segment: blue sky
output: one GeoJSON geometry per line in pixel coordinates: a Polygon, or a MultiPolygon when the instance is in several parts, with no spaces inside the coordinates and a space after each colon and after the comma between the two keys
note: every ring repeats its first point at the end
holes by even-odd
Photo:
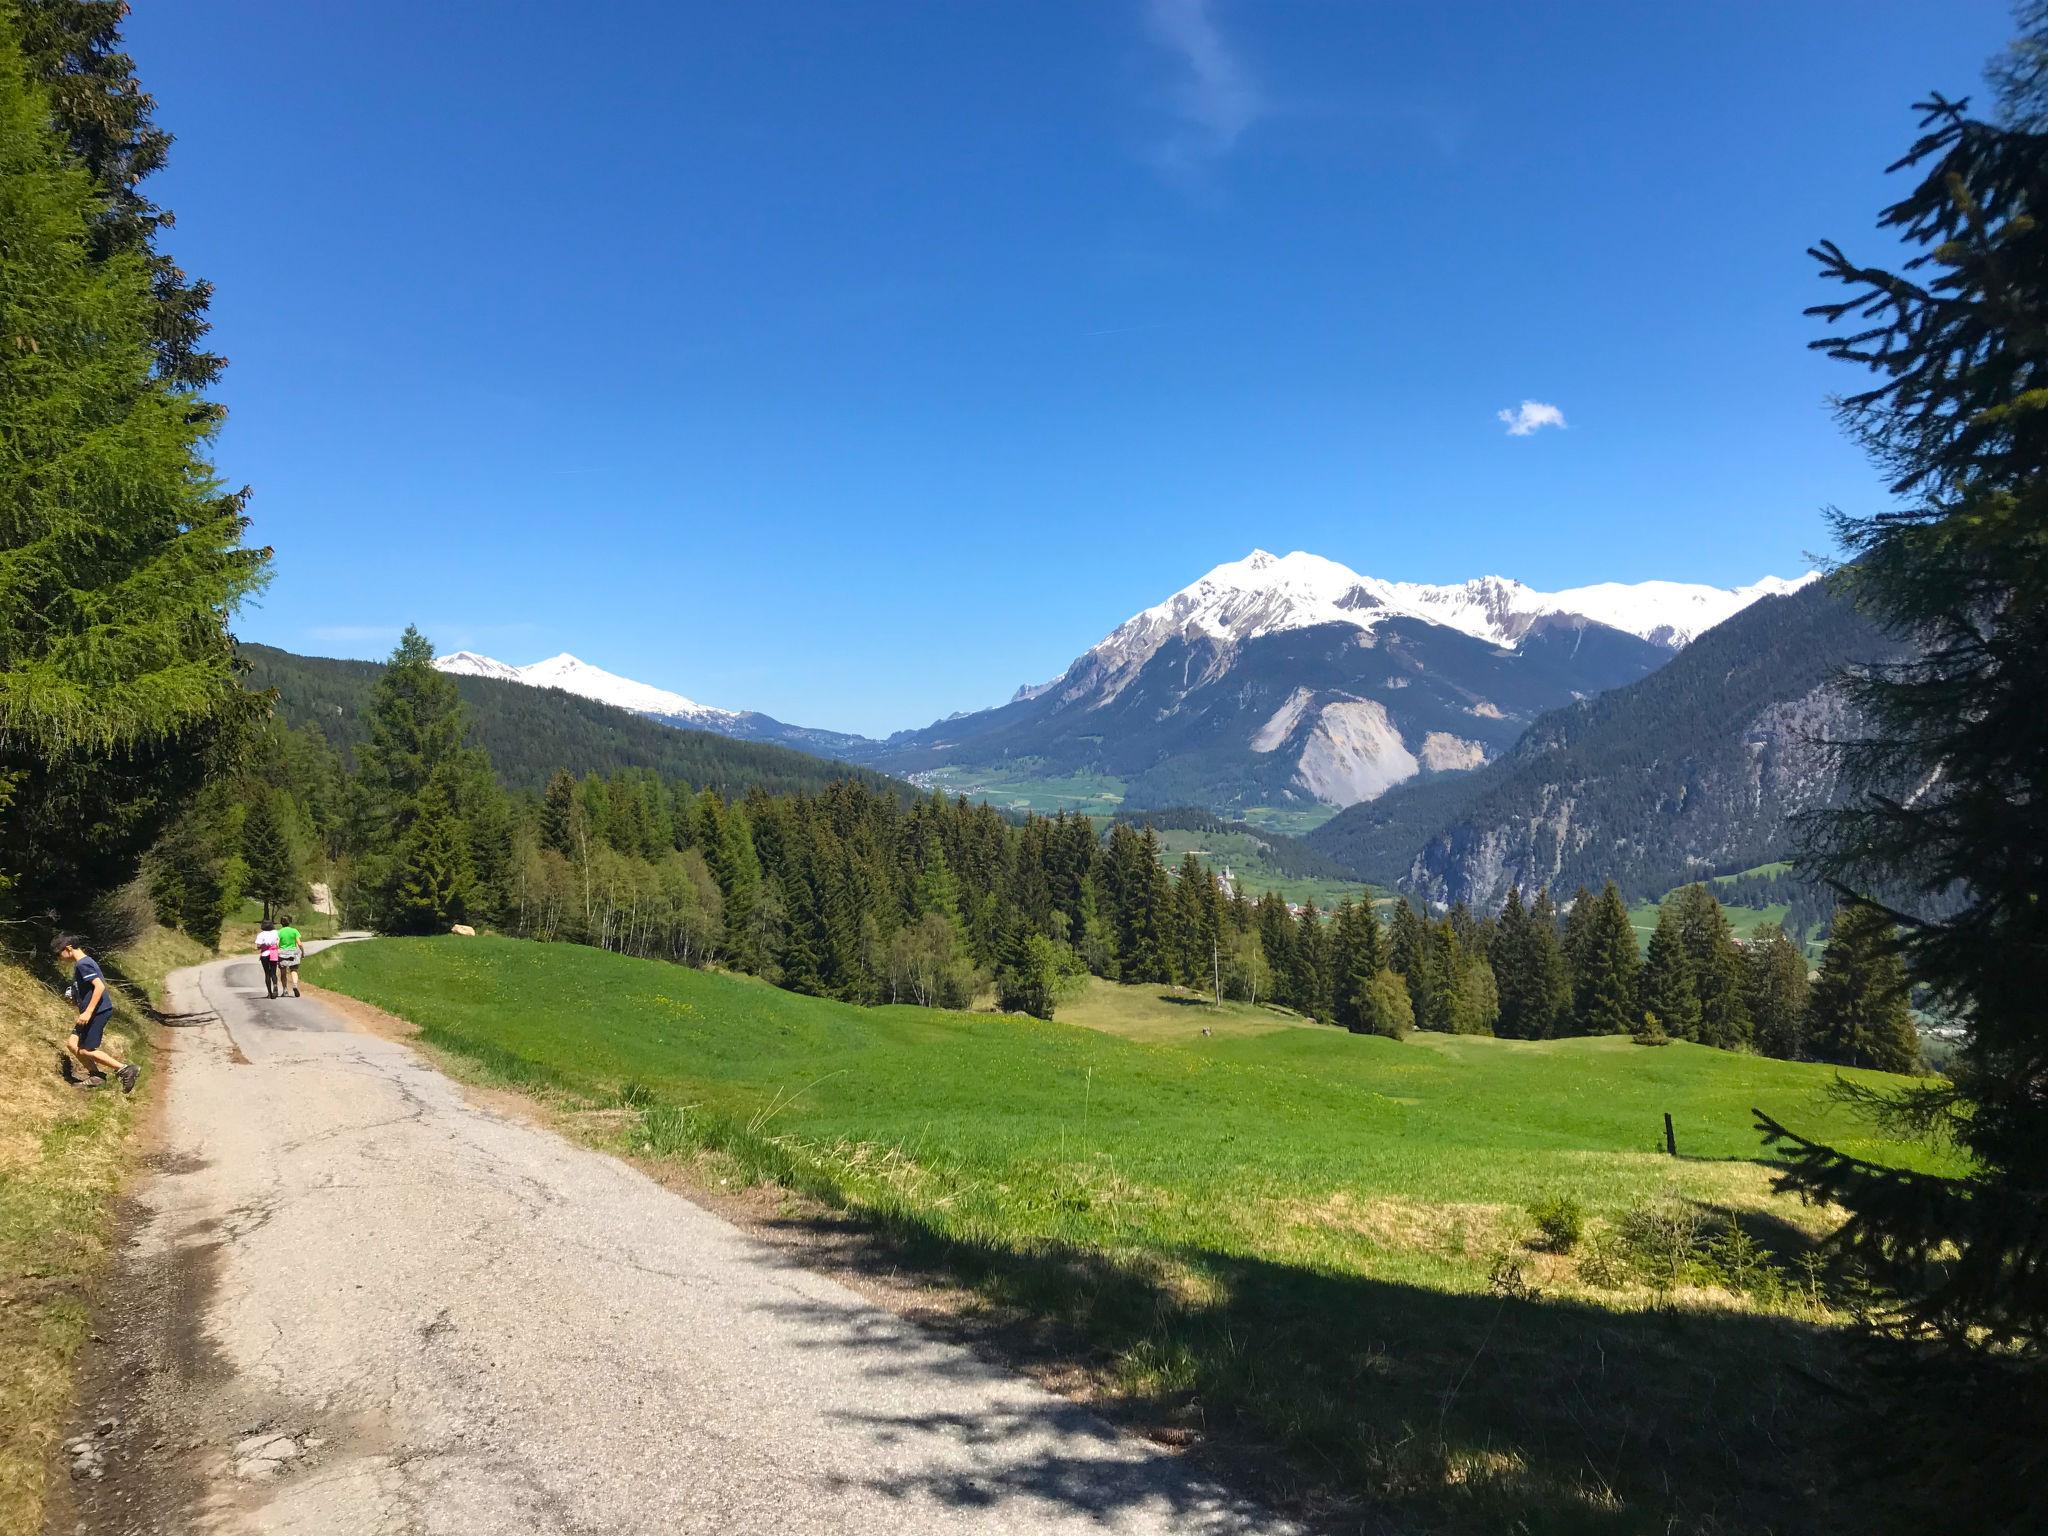
{"type": "Polygon", "coordinates": [[[216,284],[225,477],[254,485],[254,536],[277,549],[275,583],[237,624],[243,636],[317,654],[382,655],[403,623],[519,664],[563,650],[709,703],[877,733],[992,702],[1059,669],[1123,617],[1250,548],[1309,549],[1390,579],[1447,580],[1500,572],[1541,587],[1658,577],[1732,584],[1798,570],[1827,543],[1821,508],[1877,506],[1879,484],[1825,411],[1845,372],[1803,349],[1819,288],[1803,250],[1822,235],[1876,255],[1875,216],[1925,90],[1972,91],[2011,27],[1992,0],[1556,5],[1120,0],[923,3],[445,3],[140,0],[126,32],[176,149],[153,191],[178,214],[173,253],[216,284]],[[1525,401],[1556,408],[1565,423],[1510,433],[1525,401]]]}

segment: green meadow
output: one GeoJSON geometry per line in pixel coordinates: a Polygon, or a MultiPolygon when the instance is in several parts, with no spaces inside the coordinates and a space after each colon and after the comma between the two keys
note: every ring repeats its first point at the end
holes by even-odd
{"type": "Polygon", "coordinates": [[[1190,994],[1093,982],[1059,1022],[838,1003],[788,994],[760,982],[557,945],[488,938],[375,941],[314,956],[309,978],[414,1020],[428,1044],[567,1106],[605,1107],[625,1150],[710,1163],[724,1176],[776,1183],[858,1218],[908,1267],[929,1266],[1006,1311],[1056,1323],[1104,1386],[1149,1415],[1276,1450],[1290,1478],[1369,1526],[1432,1530],[1701,1531],[1783,1528],[1812,1489],[1852,1503],[1862,1493],[1837,1473],[1831,1430],[1853,1370],[1835,1280],[1811,1248],[1830,1218],[1772,1195],[1750,1107],[1881,1162],[1939,1170],[1941,1154],[1881,1137],[1830,1095],[1835,1070],[1623,1038],[1532,1043],[1420,1035],[1405,1043],[1345,1035],[1267,1008],[1209,1006],[1190,994]],[[1681,1157],[1662,1153],[1664,1114],[1674,1117],[1681,1157]]]}

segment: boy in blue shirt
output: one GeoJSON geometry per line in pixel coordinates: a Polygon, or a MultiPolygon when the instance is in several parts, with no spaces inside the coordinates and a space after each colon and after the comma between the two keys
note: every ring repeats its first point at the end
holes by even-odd
{"type": "Polygon", "coordinates": [[[111,1074],[119,1083],[124,1093],[132,1092],[140,1073],[136,1064],[124,1064],[102,1047],[103,1033],[113,1011],[110,992],[99,964],[85,952],[82,942],[76,935],[60,935],[53,947],[61,960],[74,966],[74,980],[66,995],[79,1009],[67,1048],[88,1071],[81,1087],[98,1087],[111,1074]]]}

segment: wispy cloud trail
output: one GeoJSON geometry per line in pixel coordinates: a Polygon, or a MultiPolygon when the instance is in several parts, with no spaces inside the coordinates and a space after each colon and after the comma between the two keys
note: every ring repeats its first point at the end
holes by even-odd
{"type": "Polygon", "coordinates": [[[1212,0],[1146,0],[1147,25],[1153,37],[1172,58],[1178,73],[1171,95],[1178,126],[1157,149],[1162,167],[1177,175],[1192,175],[1209,162],[1227,153],[1266,110],[1262,93],[1217,23],[1212,0]]]}

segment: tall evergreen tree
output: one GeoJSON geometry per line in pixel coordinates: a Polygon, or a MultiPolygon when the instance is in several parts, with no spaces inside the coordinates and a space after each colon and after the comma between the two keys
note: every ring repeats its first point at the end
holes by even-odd
{"type": "Polygon", "coordinates": [[[1818,977],[1811,986],[1805,1032],[1808,1051],[1816,1060],[1901,1073],[1917,1071],[1920,1050],[1909,1007],[1910,984],[1888,918],[1879,909],[1855,903],[1839,912],[1818,977]]]}
{"type": "Polygon", "coordinates": [[[1717,898],[1705,884],[1694,883],[1673,894],[1664,905],[1674,907],[1699,1007],[1698,1041],[1724,1049],[1746,1049],[1752,1041],[1752,1023],[1744,1000],[1742,953],[1717,898]]]}
{"type": "Polygon", "coordinates": [[[1320,913],[1312,900],[1304,902],[1296,919],[1290,955],[1291,967],[1290,990],[1294,993],[1297,1007],[1319,1022],[1334,1022],[1333,981],[1329,942],[1320,913]]]}
{"type": "Polygon", "coordinates": [[[1432,1008],[1429,967],[1430,946],[1427,926],[1406,898],[1396,901],[1389,933],[1389,967],[1402,976],[1410,996],[1412,1022],[1418,1027],[1427,1027],[1432,1008]]]}
{"type": "Polygon", "coordinates": [[[1746,946],[1743,959],[1745,1004],[1753,1024],[1756,1049],[1764,1054],[1785,1059],[1801,1059],[1805,1053],[1804,1028],[1809,990],[1809,971],[1805,955],[1778,924],[1760,929],[1746,946]]]}
{"type": "Polygon", "coordinates": [[[1700,1038],[1702,1012],[1691,958],[1685,939],[1683,918],[1677,902],[1668,900],[1661,905],[1637,986],[1638,1001],[1635,1028],[1646,1035],[1660,1032],[1669,1038],[1696,1041],[1700,1038]]]}
{"type": "Polygon", "coordinates": [[[465,916],[471,876],[465,839],[446,790],[438,783],[430,785],[416,800],[396,850],[389,894],[384,904],[383,925],[396,933],[428,933],[442,930],[465,916]]]}
{"type": "Polygon", "coordinates": [[[240,507],[221,498],[205,454],[214,424],[204,402],[188,389],[153,377],[153,301],[147,259],[134,249],[93,256],[104,197],[52,127],[51,102],[23,55],[13,11],[0,12],[0,353],[0,889],[12,884],[39,909],[69,910],[130,876],[148,846],[208,774],[224,766],[264,707],[239,688],[225,620],[262,578],[264,552],[243,549],[240,507]]]}
{"type": "Polygon", "coordinates": [[[1609,880],[1598,897],[1582,902],[1588,914],[1578,936],[1573,978],[1572,1027],[1581,1035],[1619,1034],[1633,1031],[1639,1017],[1636,994],[1640,962],[1637,940],[1617,886],[1609,880]]]}
{"type": "Polygon", "coordinates": [[[1814,249],[1824,275],[1850,291],[1814,312],[1836,331],[1813,345],[1872,374],[1868,388],[1841,401],[1842,421],[1890,476],[1895,509],[1836,525],[1854,560],[1839,578],[1861,608],[1911,645],[1910,660],[1860,669],[1846,684],[1868,727],[1842,753],[1850,801],[1815,825],[1808,854],[1820,870],[1865,901],[1884,896],[1886,928],[1935,1002],[1967,1030],[1948,1085],[1910,1094],[1897,1107],[1921,1118],[1938,1117],[1977,1163],[1968,1181],[1891,1178],[1764,1118],[1763,1129],[1795,1149],[1794,1186],[1855,1213],[1844,1245],[1912,1299],[1900,1321],[1949,1336],[2048,1353],[2048,983],[2048,652],[2048,413],[2040,410],[2048,304],[2048,106],[2041,88],[2048,16],[2038,4],[2021,11],[2025,35],[1998,77],[2000,115],[1987,120],[1936,94],[1924,105],[1923,134],[1897,166],[1919,178],[1880,222],[1917,252],[1897,268],[1864,267],[1830,242],[1814,249]]]}
{"type": "Polygon", "coordinates": [[[282,810],[275,791],[260,789],[252,797],[242,825],[241,851],[246,870],[243,891],[261,902],[266,921],[280,909],[300,901],[305,893],[289,820],[282,810]]]}

